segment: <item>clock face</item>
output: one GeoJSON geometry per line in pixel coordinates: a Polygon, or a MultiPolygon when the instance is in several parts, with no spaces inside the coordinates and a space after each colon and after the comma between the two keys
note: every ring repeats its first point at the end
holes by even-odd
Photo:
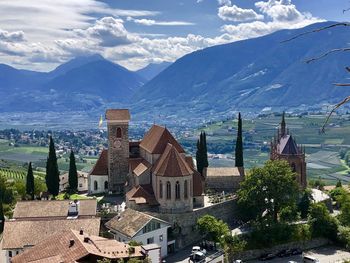
{"type": "Polygon", "coordinates": [[[113,144],[115,148],[119,148],[117,149],[121,148],[121,141],[117,139],[115,139],[113,144]]]}

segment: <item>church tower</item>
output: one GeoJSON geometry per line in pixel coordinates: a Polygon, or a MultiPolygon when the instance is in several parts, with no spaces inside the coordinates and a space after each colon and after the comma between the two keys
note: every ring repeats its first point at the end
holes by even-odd
{"type": "Polygon", "coordinates": [[[271,142],[271,146],[270,157],[271,160],[286,160],[289,164],[293,172],[297,173],[297,180],[299,184],[302,188],[306,188],[307,184],[306,170],[305,151],[301,145],[297,145],[293,137],[289,134],[289,130],[286,127],[285,116],[284,112],[282,116],[282,121],[276,135],[271,142]]]}
{"type": "Polygon", "coordinates": [[[128,161],[129,159],[129,141],[128,130],[129,126],[130,116],[129,110],[125,109],[108,109],[106,112],[106,116],[108,132],[108,170],[109,174],[108,179],[108,190],[114,193],[124,193],[124,189],[129,169],[128,161]]]}

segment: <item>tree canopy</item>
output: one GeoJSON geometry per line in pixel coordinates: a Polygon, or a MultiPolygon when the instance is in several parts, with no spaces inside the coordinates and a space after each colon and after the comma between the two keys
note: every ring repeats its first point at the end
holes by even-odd
{"type": "Polygon", "coordinates": [[[205,238],[208,240],[216,242],[223,242],[226,236],[230,234],[230,232],[229,228],[227,224],[221,220],[216,219],[214,216],[209,215],[205,215],[203,216],[197,220],[197,225],[200,232],[203,236],[205,238]]]}
{"type": "Polygon", "coordinates": [[[295,206],[300,192],[296,179],[296,174],[291,171],[289,164],[285,161],[278,160],[276,161],[267,161],[264,167],[260,168],[253,168],[241,184],[241,187],[237,194],[238,196],[238,200],[237,204],[242,216],[246,220],[252,220],[261,221],[264,219],[270,219],[277,224],[279,213],[286,208],[295,206]]]}

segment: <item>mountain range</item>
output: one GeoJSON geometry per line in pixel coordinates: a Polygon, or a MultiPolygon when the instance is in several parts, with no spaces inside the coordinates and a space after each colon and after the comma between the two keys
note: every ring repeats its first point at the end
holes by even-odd
{"type": "Polygon", "coordinates": [[[348,46],[348,29],[343,26],[300,37],[291,41],[283,41],[301,33],[329,25],[334,22],[325,22],[311,25],[301,29],[279,31],[266,36],[211,47],[188,54],[172,63],[151,64],[138,71],[131,71],[98,55],[76,58],[59,66],[54,70],[47,73],[16,69],[0,63],[0,112],[21,111],[61,111],[101,109],[111,105],[131,107],[134,112],[160,110],[164,109],[177,113],[184,109],[184,115],[191,109],[200,112],[238,110],[260,110],[265,107],[280,107],[285,108],[319,104],[325,102],[333,103],[348,95],[348,89],[344,87],[336,87],[331,84],[337,82],[346,82],[348,75],[344,68],[348,65],[350,54],[345,52],[333,54],[309,64],[305,63],[307,59],[318,56],[331,49],[348,46]]]}

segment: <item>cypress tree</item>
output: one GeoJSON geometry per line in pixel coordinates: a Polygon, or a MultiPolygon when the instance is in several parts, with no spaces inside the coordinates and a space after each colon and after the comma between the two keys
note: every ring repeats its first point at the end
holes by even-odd
{"type": "Polygon", "coordinates": [[[34,178],[33,174],[32,165],[30,161],[28,168],[26,180],[26,194],[30,195],[31,196],[31,200],[34,200],[34,178]]]}
{"type": "Polygon", "coordinates": [[[75,192],[77,191],[78,183],[78,176],[77,171],[75,158],[73,150],[72,149],[70,156],[70,157],[69,176],[68,174],[69,182],[69,188],[71,192],[75,192]]]}
{"type": "Polygon", "coordinates": [[[202,140],[203,138],[202,145],[202,149],[203,153],[202,151],[203,159],[203,168],[205,168],[209,166],[208,160],[207,145],[206,138],[206,134],[204,131],[203,133],[202,140]]]}
{"type": "Polygon", "coordinates": [[[235,151],[235,166],[238,167],[242,167],[244,166],[243,155],[243,148],[242,129],[242,122],[241,115],[239,112],[238,119],[238,127],[236,144],[235,151]]]}
{"type": "Polygon", "coordinates": [[[202,149],[201,151],[202,146],[201,141],[202,136],[201,135],[199,140],[197,140],[197,148],[196,155],[197,171],[200,173],[202,173],[203,168],[202,149]]]}
{"type": "Polygon", "coordinates": [[[57,159],[55,149],[54,143],[52,138],[50,135],[49,154],[47,159],[46,170],[46,183],[48,191],[48,192],[54,196],[57,196],[59,192],[59,172],[57,163],[57,159]]]}

